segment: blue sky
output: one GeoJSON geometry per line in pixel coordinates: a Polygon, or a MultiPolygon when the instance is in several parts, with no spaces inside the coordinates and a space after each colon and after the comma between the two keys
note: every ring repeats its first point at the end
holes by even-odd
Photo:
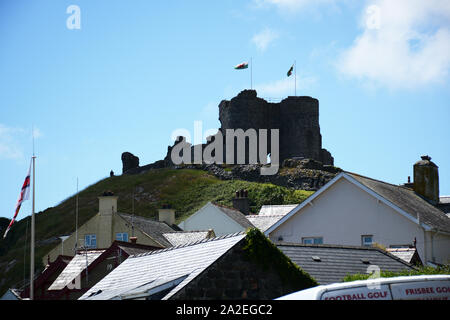
{"type": "MultiPolygon", "coordinates": [[[[322,145],[334,155],[336,165],[344,169],[395,184],[403,183],[413,174],[412,165],[425,153],[439,166],[441,195],[450,195],[450,153],[449,142],[450,96],[450,6],[447,0],[416,1],[296,0],[149,1],[99,0],[44,1],[0,0],[0,216],[11,218],[20,188],[27,171],[32,153],[32,126],[35,132],[36,172],[36,206],[38,211],[54,206],[75,193],[78,176],[80,190],[109,175],[111,169],[118,174],[122,172],[121,153],[127,150],[138,156],[142,165],[164,158],[174,130],[184,128],[193,132],[195,120],[203,120],[203,130],[219,128],[218,105],[222,99],[229,99],[250,86],[250,69],[237,71],[232,67],[253,58],[253,85],[260,97],[280,99],[295,93],[293,79],[285,76],[293,61],[297,61],[297,94],[319,99],[322,145]],[[80,29],[69,29],[66,22],[72,15],[65,10],[72,4],[80,8],[80,29]]],[[[26,201],[18,219],[30,214],[31,201],[26,201]]]]}

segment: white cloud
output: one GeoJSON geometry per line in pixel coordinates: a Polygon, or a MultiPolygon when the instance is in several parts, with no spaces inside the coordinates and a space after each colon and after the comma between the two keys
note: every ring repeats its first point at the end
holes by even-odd
{"type": "Polygon", "coordinates": [[[295,91],[295,85],[297,90],[297,94],[301,93],[302,90],[309,88],[316,83],[317,79],[315,77],[301,76],[297,75],[296,86],[294,75],[279,80],[267,83],[262,84],[258,84],[254,87],[260,97],[279,99],[289,95],[294,95],[295,91]]]}
{"type": "Polygon", "coordinates": [[[256,46],[258,50],[262,52],[265,51],[270,44],[280,36],[277,33],[272,30],[268,28],[266,28],[254,36],[253,35],[252,41],[256,46]]]}
{"type": "Polygon", "coordinates": [[[343,74],[360,79],[365,80],[370,84],[385,86],[391,88],[414,88],[433,83],[443,82],[447,77],[450,66],[450,0],[395,0],[376,0],[370,2],[363,12],[360,23],[363,31],[354,41],[351,47],[345,50],[338,60],[337,67],[343,74]]]}

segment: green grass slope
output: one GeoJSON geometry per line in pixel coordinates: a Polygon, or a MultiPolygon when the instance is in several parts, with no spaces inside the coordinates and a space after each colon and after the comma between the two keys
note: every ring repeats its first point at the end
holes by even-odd
{"type": "MultiPolygon", "coordinates": [[[[189,169],[176,170],[172,169],[156,169],[142,174],[115,176],[104,179],[86,188],[79,193],[79,226],[84,223],[98,212],[98,201],[97,197],[107,190],[113,191],[118,197],[118,212],[131,213],[133,205],[132,197],[134,193],[134,211],[136,215],[157,219],[157,210],[163,204],[170,204],[176,211],[176,223],[180,222],[195,212],[209,201],[215,201],[223,205],[232,206],[232,199],[236,190],[246,188],[249,192],[251,211],[257,213],[263,204],[287,204],[300,203],[310,195],[312,191],[293,190],[271,184],[250,182],[238,180],[220,180],[204,171],[189,169]]],[[[0,240],[0,296],[9,288],[29,277],[29,252],[30,216],[17,222],[9,232],[7,238],[0,240]]],[[[36,270],[42,270],[41,260],[59,241],[58,236],[70,234],[75,231],[75,195],[36,215],[36,270]]],[[[4,230],[8,223],[7,219],[0,219],[0,229],[4,230]]]]}

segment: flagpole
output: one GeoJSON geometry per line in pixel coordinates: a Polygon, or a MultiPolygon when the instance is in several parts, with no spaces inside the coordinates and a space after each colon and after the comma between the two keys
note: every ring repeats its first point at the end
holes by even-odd
{"type": "Polygon", "coordinates": [[[75,247],[75,255],[78,247],[78,192],[79,194],[78,187],[78,176],[77,179],[77,186],[76,203],[76,230],[75,247]]]}
{"type": "MultiPolygon", "coordinates": [[[[35,258],[35,159],[36,157],[33,152],[32,162],[33,164],[33,176],[32,207],[31,230],[31,253],[30,274],[30,300],[34,300],[34,280],[35,258]]],[[[34,134],[33,132],[33,136],[34,138],[34,134]]]]}
{"type": "Polygon", "coordinates": [[[296,59],[294,62],[294,71],[295,85],[295,94],[294,94],[296,97],[296,59]]]}
{"type": "Polygon", "coordinates": [[[251,90],[252,88],[252,64],[253,66],[252,61],[252,57],[251,57],[250,61],[250,65],[251,69],[250,67],[251,71],[251,90]]]}

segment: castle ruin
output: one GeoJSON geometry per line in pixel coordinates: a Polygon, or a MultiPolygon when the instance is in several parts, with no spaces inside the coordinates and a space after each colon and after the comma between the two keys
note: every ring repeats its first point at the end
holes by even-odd
{"type": "MultiPolygon", "coordinates": [[[[311,159],[320,162],[324,165],[334,165],[334,160],[329,151],[322,147],[322,138],[319,123],[319,104],[318,100],[308,96],[290,96],[278,103],[272,103],[257,97],[256,90],[244,90],[230,100],[223,100],[219,105],[219,118],[221,125],[220,131],[224,134],[227,129],[241,129],[245,131],[249,129],[269,129],[279,129],[279,158],[280,164],[287,159],[311,159]]],[[[139,167],[139,159],[126,151],[122,156],[123,173],[136,173],[148,169],[174,166],[171,160],[171,152],[174,146],[183,141],[180,137],[173,146],[169,146],[167,155],[164,159],[143,167],[139,167]]],[[[191,159],[193,159],[195,145],[191,147],[191,159]]],[[[224,138],[224,162],[225,164],[226,142],[224,138]]],[[[202,151],[212,141],[201,146],[202,151]]],[[[270,143],[269,141],[267,153],[270,153],[270,143]]]]}

